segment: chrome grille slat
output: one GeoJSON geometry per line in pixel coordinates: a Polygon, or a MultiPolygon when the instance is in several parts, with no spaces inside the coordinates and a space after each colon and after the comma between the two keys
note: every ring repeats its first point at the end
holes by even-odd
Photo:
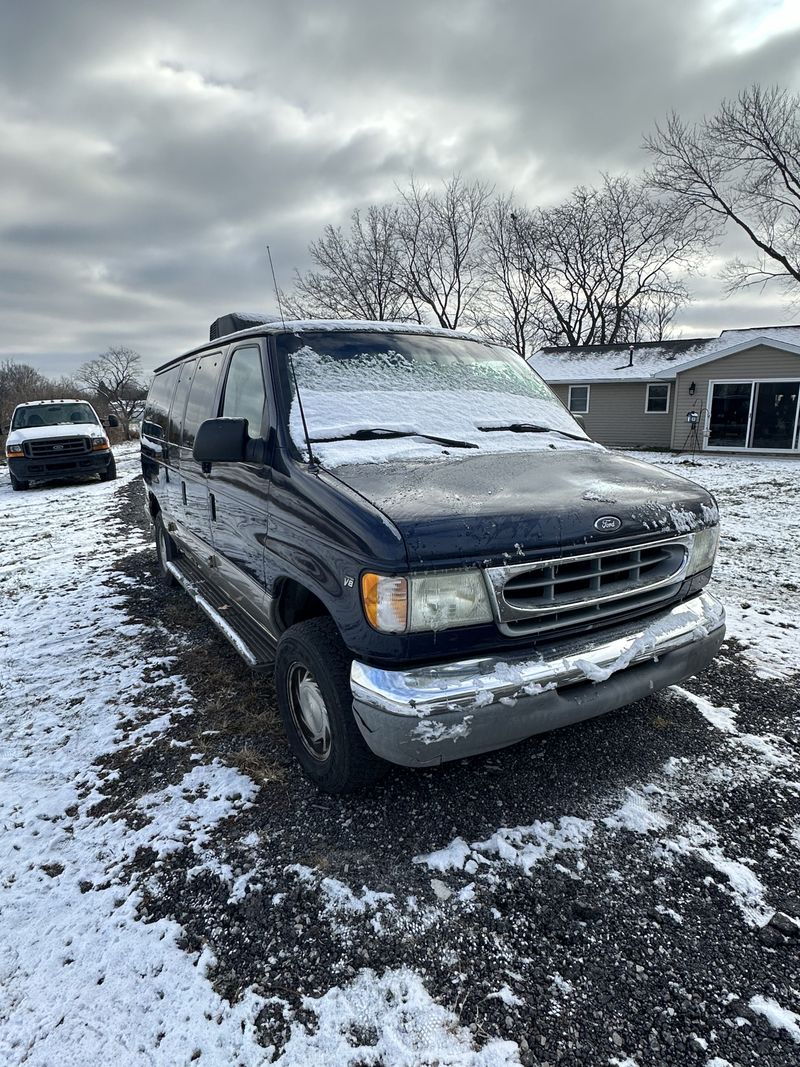
{"type": "Polygon", "coordinates": [[[654,590],[649,590],[639,595],[619,600],[588,605],[581,610],[573,610],[564,614],[558,613],[544,619],[540,618],[535,621],[517,620],[507,623],[508,632],[515,635],[532,634],[549,634],[578,625],[592,623],[598,625],[612,622],[621,614],[627,615],[654,607],[669,600],[677,591],[679,586],[672,585],[654,590]]]}
{"type": "Polygon", "coordinates": [[[688,563],[689,538],[685,536],[654,543],[608,549],[486,570],[498,625],[507,634],[546,634],[584,624],[594,627],[627,612],[639,612],[667,600],[677,594],[688,563]]]}

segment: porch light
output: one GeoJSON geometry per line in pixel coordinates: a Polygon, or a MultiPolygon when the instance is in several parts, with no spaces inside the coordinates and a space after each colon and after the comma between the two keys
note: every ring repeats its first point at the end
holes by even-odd
{"type": "Polygon", "coordinates": [[[696,385],[694,381],[692,381],[689,387],[689,394],[693,396],[695,394],[696,390],[696,385]]]}

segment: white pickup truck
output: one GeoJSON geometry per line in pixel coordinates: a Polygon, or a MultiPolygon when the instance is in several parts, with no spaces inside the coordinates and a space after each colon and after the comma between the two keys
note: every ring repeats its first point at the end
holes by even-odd
{"type": "MultiPolygon", "coordinates": [[[[14,410],[5,447],[12,488],[17,491],[28,489],[31,482],[69,479],[83,475],[98,474],[102,482],[116,478],[116,466],[108,437],[96,412],[88,401],[61,399],[44,401],[34,401],[18,405],[14,410]]],[[[109,415],[109,426],[119,425],[116,416],[109,415]]]]}

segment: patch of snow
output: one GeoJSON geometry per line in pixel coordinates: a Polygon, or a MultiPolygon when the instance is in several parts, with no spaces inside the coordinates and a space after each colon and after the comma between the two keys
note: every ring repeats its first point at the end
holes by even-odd
{"type": "Polygon", "coordinates": [[[417,975],[406,968],[397,968],[379,976],[371,970],[364,970],[347,986],[333,988],[319,998],[305,997],[302,1006],[316,1017],[310,1030],[305,1024],[293,1023],[289,1039],[282,1053],[274,1062],[279,1067],[308,1067],[313,1064],[341,1067],[377,1067],[383,1063],[396,1067],[417,1067],[424,1063],[438,1063],[442,1067],[519,1067],[519,1048],[515,1042],[493,1039],[480,1049],[475,1049],[470,1031],[461,1026],[454,1014],[433,1001],[417,975]]]}
{"type": "Polygon", "coordinates": [[[774,999],[760,995],[756,995],[749,1000],[749,1008],[766,1019],[774,1029],[786,1032],[795,1042],[800,1043],[800,1015],[779,1005],[774,999]]]}
{"type": "Polygon", "coordinates": [[[514,993],[506,983],[498,990],[487,994],[487,999],[498,999],[509,1006],[518,1006],[524,1003],[523,999],[514,993]]]}
{"type": "Polygon", "coordinates": [[[346,884],[332,877],[322,876],[318,870],[302,864],[291,864],[284,867],[284,873],[294,873],[300,881],[317,886],[325,900],[323,914],[333,917],[338,913],[347,912],[354,914],[362,914],[375,911],[385,905],[391,907],[391,903],[394,899],[394,894],[373,890],[363,885],[361,891],[358,895],[346,884]]]}
{"type": "Polygon", "coordinates": [[[666,841],[665,846],[668,850],[679,855],[696,856],[724,877],[726,883],[721,886],[739,908],[748,924],[757,927],[765,925],[775,912],[766,902],[764,887],[754,872],[742,861],[727,857],[717,843],[716,832],[709,827],[696,824],[688,824],[686,833],[673,840],[666,841]]]}
{"type": "Polygon", "coordinates": [[[563,850],[581,850],[594,833],[594,823],[577,817],[567,816],[560,818],[557,828],[552,822],[535,822],[529,826],[499,829],[486,840],[472,843],[472,851],[485,856],[495,856],[502,861],[522,869],[528,875],[535,865],[563,850]]]}
{"type": "Polygon", "coordinates": [[[670,691],[691,703],[698,709],[706,720],[718,729],[726,733],[734,734],[738,733],[736,722],[736,713],[727,707],[717,707],[705,698],[689,691],[677,685],[670,686],[670,691]]]}
{"type": "Polygon", "coordinates": [[[454,741],[468,736],[471,731],[472,715],[466,715],[459,721],[449,724],[441,720],[421,720],[412,732],[411,736],[425,744],[431,744],[442,741],[454,741]]]}
{"type": "Polygon", "coordinates": [[[682,915],[676,911],[663,905],[655,905],[655,910],[659,913],[672,919],[677,925],[682,925],[684,920],[682,915]]]}
{"type": "Polygon", "coordinates": [[[624,829],[632,832],[645,834],[654,831],[664,830],[668,826],[669,822],[663,815],[652,809],[646,797],[632,789],[627,788],[627,799],[617,810],[602,820],[605,825],[614,829],[624,829]]]}
{"type": "Polygon", "coordinates": [[[431,880],[431,887],[438,900],[443,901],[450,899],[453,895],[453,890],[445,883],[441,880],[435,878],[431,880]]]}
{"type": "Polygon", "coordinates": [[[553,988],[560,993],[566,996],[571,996],[574,992],[574,987],[571,981],[564,979],[560,974],[556,973],[550,976],[553,988]]]}
{"type": "Polygon", "coordinates": [[[672,685],[670,691],[693,704],[712,725],[730,736],[735,743],[760,755],[765,762],[774,766],[787,766],[791,764],[791,758],[783,754],[774,739],[739,732],[735,710],[725,707],[717,707],[701,696],[676,685],[672,685]]]}
{"type": "Polygon", "coordinates": [[[431,853],[415,856],[412,862],[420,864],[425,863],[430,869],[444,872],[453,869],[463,869],[472,854],[471,848],[463,838],[457,836],[450,844],[441,849],[431,853]]]}
{"type": "Polygon", "coordinates": [[[535,822],[531,825],[512,828],[500,828],[487,839],[468,845],[460,836],[443,848],[432,853],[415,856],[413,862],[425,864],[431,869],[441,871],[465,868],[469,862],[487,864],[489,857],[496,857],[501,861],[521,868],[528,875],[534,866],[543,860],[551,858],[562,850],[581,850],[594,832],[594,823],[575,817],[561,817],[557,826],[550,822],[535,822]]]}

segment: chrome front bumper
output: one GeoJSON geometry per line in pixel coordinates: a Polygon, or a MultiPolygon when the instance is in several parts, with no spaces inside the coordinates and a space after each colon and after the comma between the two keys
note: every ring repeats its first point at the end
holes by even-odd
{"type": "Polygon", "coordinates": [[[354,712],[363,736],[374,753],[390,761],[409,766],[426,766],[502,747],[529,736],[611,711],[694,674],[710,663],[724,637],[724,608],[712,595],[705,593],[655,616],[606,632],[595,640],[585,637],[539,649],[535,654],[483,658],[398,671],[383,670],[354,661],[350,672],[354,712]]]}

